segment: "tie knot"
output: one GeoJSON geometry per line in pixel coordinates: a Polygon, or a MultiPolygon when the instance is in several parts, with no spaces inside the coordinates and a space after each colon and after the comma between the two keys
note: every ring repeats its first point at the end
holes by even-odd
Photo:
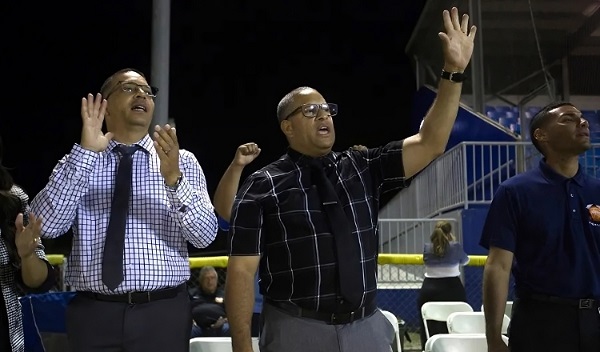
{"type": "Polygon", "coordinates": [[[121,154],[121,156],[129,156],[134,154],[140,147],[137,145],[128,146],[124,145],[118,145],[113,149],[115,150],[121,154]]]}

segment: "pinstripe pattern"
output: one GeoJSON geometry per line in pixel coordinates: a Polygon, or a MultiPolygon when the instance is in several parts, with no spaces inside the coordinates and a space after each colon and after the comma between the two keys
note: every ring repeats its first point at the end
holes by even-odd
{"type": "MultiPolygon", "coordinates": [[[[260,270],[261,293],[272,300],[293,302],[304,308],[322,311],[335,311],[339,300],[336,280],[338,260],[335,256],[334,242],[321,206],[317,190],[311,180],[307,158],[290,149],[280,159],[249,176],[240,189],[234,203],[230,232],[229,247],[230,255],[261,255],[260,270]]],[[[326,170],[333,183],[353,233],[360,245],[362,269],[361,275],[364,289],[363,303],[373,300],[376,292],[376,259],[378,248],[377,226],[381,186],[386,183],[386,189],[397,189],[409,186],[409,181],[405,179],[402,164],[402,141],[395,141],[382,147],[359,151],[332,152],[323,158],[330,165],[326,170]]]]}

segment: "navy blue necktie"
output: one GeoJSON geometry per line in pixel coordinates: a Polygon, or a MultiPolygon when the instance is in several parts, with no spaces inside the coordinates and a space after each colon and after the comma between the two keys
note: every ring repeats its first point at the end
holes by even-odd
{"type": "Polygon", "coordinates": [[[360,250],[357,236],[353,235],[348,219],[342,207],[333,185],[325,173],[323,163],[318,159],[314,159],[309,162],[311,169],[311,177],[317,188],[322,204],[323,209],[329,222],[329,226],[334,239],[337,260],[338,276],[340,291],[341,296],[345,299],[352,310],[359,308],[362,298],[364,290],[362,280],[362,270],[360,250]]]}
{"type": "Polygon", "coordinates": [[[120,285],[123,280],[123,266],[124,246],[126,223],[128,213],[131,190],[132,168],[133,155],[140,147],[136,145],[130,146],[118,145],[113,149],[119,152],[121,156],[117,172],[115,187],[111,208],[111,213],[106,235],[103,255],[102,280],[109,289],[113,290],[120,285]]]}

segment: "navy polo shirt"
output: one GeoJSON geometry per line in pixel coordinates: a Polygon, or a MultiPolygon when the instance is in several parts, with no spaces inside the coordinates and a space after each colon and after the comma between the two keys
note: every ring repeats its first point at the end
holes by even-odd
{"type": "Polygon", "coordinates": [[[497,247],[514,253],[513,272],[516,292],[528,292],[570,298],[600,298],[600,181],[585,174],[580,166],[576,175],[572,178],[568,179],[556,173],[542,160],[536,169],[514,176],[500,185],[491,204],[485,223],[480,243],[484,248],[497,247]]]}

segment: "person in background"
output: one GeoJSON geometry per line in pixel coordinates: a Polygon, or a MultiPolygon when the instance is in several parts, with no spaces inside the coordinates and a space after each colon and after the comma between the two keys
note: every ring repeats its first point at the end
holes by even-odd
{"type": "Polygon", "coordinates": [[[344,352],[365,351],[388,352],[393,338],[393,327],[377,307],[376,294],[377,290],[378,218],[381,187],[387,184],[392,189],[401,189],[409,186],[411,178],[444,152],[458,111],[464,72],[470,60],[473,49],[476,28],[469,25],[469,16],[459,16],[457,8],[442,13],[445,32],[439,33],[445,61],[436,99],[430,108],[420,131],[415,135],[366,150],[332,151],[336,136],[333,117],[339,113],[338,105],[327,101],[315,88],[299,87],[284,95],[277,107],[277,122],[289,145],[287,152],[278,159],[246,178],[236,196],[231,217],[228,270],[225,291],[233,352],[252,352],[251,321],[254,300],[254,281],[258,270],[264,302],[261,320],[260,348],[262,352],[339,351],[344,352]]]}
{"type": "Polygon", "coordinates": [[[219,277],[217,272],[213,266],[205,266],[201,268],[199,275],[198,285],[190,290],[190,294],[192,310],[193,323],[191,337],[213,337],[228,336],[229,328],[227,321],[226,315],[223,289],[218,285],[219,277]]]}
{"type": "Polygon", "coordinates": [[[32,210],[44,218],[42,237],[55,238],[72,229],[74,238],[65,280],[78,292],[67,307],[66,317],[67,335],[72,351],[181,352],[189,351],[191,308],[186,283],[190,276],[188,243],[199,248],[207,247],[215,238],[218,230],[217,218],[209,195],[203,170],[192,153],[180,148],[175,129],[169,125],[155,126],[152,136],[148,133],[152,120],[157,89],[150,86],[142,73],[127,67],[112,74],[104,83],[95,97],[91,94],[81,100],[82,131],[80,143],[74,144],[70,152],[56,166],[46,186],[32,201],[32,210]],[[105,121],[107,133],[101,130],[105,121]]]}
{"type": "Polygon", "coordinates": [[[42,219],[29,211],[29,198],[22,188],[15,184],[11,175],[2,162],[2,143],[0,139],[0,351],[13,352],[24,352],[25,346],[21,306],[17,297],[24,293],[40,293],[45,292],[52,288],[56,281],[54,269],[47,260],[40,237],[42,219]]]}
{"type": "MultiPolygon", "coordinates": [[[[423,257],[425,273],[425,277],[421,288],[419,292],[418,303],[418,314],[421,326],[420,332],[422,351],[425,347],[426,337],[424,323],[421,318],[421,308],[426,302],[437,301],[461,301],[466,302],[466,291],[460,277],[460,267],[465,265],[469,262],[469,258],[464,251],[462,246],[456,239],[452,233],[452,225],[446,221],[439,221],[430,237],[430,242],[425,244],[424,248],[423,257]]],[[[441,333],[448,333],[447,327],[445,322],[431,321],[427,323],[430,336],[441,333]]]]}
{"type": "Polygon", "coordinates": [[[537,167],[506,180],[498,187],[489,209],[481,236],[480,245],[489,250],[483,277],[483,303],[485,314],[488,351],[493,352],[511,351],[580,352],[600,351],[600,218],[597,206],[600,202],[600,180],[586,173],[579,161],[579,156],[591,148],[589,123],[575,106],[566,102],[548,104],[532,117],[529,130],[532,143],[543,156],[537,167]],[[514,278],[514,295],[509,332],[509,348],[502,341],[501,329],[508,293],[511,270],[514,278]]]}
{"type": "MultiPolygon", "coordinates": [[[[229,220],[231,217],[231,211],[236,193],[237,193],[243,169],[260,155],[261,150],[255,142],[248,142],[237,147],[234,158],[221,178],[216,190],[213,201],[219,220],[219,225],[223,231],[229,231],[229,220]]],[[[255,301],[252,320],[252,336],[258,337],[259,333],[259,319],[262,308],[262,296],[259,291],[258,280],[258,276],[255,281],[255,301]]]]}

